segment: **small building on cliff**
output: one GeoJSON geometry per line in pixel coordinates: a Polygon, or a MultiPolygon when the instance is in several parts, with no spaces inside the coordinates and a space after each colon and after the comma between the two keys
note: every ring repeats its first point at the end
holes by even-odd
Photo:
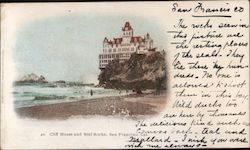
{"type": "Polygon", "coordinates": [[[134,33],[133,29],[129,22],[125,22],[125,24],[122,28],[122,34],[120,37],[114,38],[111,40],[106,37],[104,38],[103,43],[103,53],[99,55],[99,67],[101,70],[105,69],[106,65],[110,62],[115,59],[119,59],[121,61],[128,60],[130,57],[132,53],[136,53],[141,54],[154,50],[153,45],[153,41],[151,38],[149,33],[143,36],[135,36],[134,33]]]}

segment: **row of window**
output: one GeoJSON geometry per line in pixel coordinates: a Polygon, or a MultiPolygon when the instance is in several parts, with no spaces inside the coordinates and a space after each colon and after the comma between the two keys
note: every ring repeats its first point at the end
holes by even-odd
{"type": "Polygon", "coordinates": [[[107,65],[104,64],[100,64],[100,68],[103,68],[107,65]]]}
{"type": "MultiPolygon", "coordinates": [[[[115,59],[108,59],[110,60],[105,59],[104,60],[100,60],[99,64],[100,63],[108,63],[112,61],[113,60],[115,59]]],[[[126,59],[118,59],[121,60],[128,60],[126,59]]],[[[129,56],[126,56],[127,59],[129,56]]]]}
{"type": "Polygon", "coordinates": [[[109,52],[110,53],[115,52],[113,53],[117,52],[121,52],[122,50],[122,52],[129,51],[133,51],[136,49],[133,47],[131,48],[121,48],[115,49],[117,48],[110,49],[112,48],[108,49],[104,49],[103,52],[105,53],[109,52]]]}
{"type": "Polygon", "coordinates": [[[107,63],[111,62],[113,60],[100,60],[100,64],[107,63]]]}
{"type": "Polygon", "coordinates": [[[106,48],[113,48],[114,46],[115,45],[115,47],[120,47],[127,46],[131,46],[132,45],[133,46],[145,44],[146,43],[140,42],[138,43],[137,41],[136,43],[132,43],[134,44],[130,43],[125,44],[127,43],[119,44],[115,44],[114,45],[104,44],[103,47],[106,48]]]}
{"type": "Polygon", "coordinates": [[[132,32],[123,32],[123,35],[127,35],[132,36],[132,32]]]}
{"type": "Polygon", "coordinates": [[[101,59],[110,58],[119,58],[126,57],[126,58],[130,57],[131,54],[129,53],[125,53],[121,54],[105,54],[99,55],[100,60],[101,59]]]}
{"type": "MultiPolygon", "coordinates": [[[[103,60],[101,61],[100,61],[99,65],[100,63],[100,67],[104,67],[113,60],[103,60]]],[[[126,59],[119,59],[122,61],[128,60],[126,59]]]]}

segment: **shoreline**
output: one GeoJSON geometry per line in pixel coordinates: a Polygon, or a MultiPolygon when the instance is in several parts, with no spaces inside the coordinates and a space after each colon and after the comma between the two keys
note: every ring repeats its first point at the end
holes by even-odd
{"type": "Polygon", "coordinates": [[[87,99],[77,101],[73,102],[66,102],[53,104],[34,106],[15,108],[17,115],[22,118],[28,118],[46,120],[57,119],[62,120],[67,119],[71,117],[78,116],[93,116],[97,115],[104,116],[116,116],[136,118],[136,116],[147,115],[154,115],[158,113],[163,110],[166,104],[166,93],[162,93],[157,95],[152,93],[150,94],[135,94],[120,96],[112,96],[99,98],[87,99]]]}

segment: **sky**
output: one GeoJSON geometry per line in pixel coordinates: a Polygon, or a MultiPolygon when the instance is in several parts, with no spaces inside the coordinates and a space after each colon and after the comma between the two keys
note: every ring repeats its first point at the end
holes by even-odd
{"type": "Polygon", "coordinates": [[[100,71],[98,67],[98,56],[102,51],[102,43],[105,36],[109,38],[120,37],[122,33],[121,29],[126,21],[130,22],[134,30],[134,35],[144,36],[148,32],[154,40],[154,45],[161,49],[165,49],[166,43],[166,39],[163,27],[152,18],[118,15],[96,15],[76,14],[70,13],[66,15],[55,17],[49,17],[33,21],[25,24],[18,30],[16,43],[13,49],[13,56],[15,61],[18,79],[27,74],[34,73],[38,75],[42,75],[49,81],[65,80],[66,81],[79,81],[87,83],[98,83],[98,75],[100,71]]]}

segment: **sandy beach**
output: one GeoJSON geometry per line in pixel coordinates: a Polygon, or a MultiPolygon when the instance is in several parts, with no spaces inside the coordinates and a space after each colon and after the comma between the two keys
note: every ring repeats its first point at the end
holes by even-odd
{"type": "Polygon", "coordinates": [[[123,96],[106,97],[79,101],[75,102],[68,102],[55,104],[35,106],[28,107],[16,108],[15,110],[20,117],[25,118],[30,118],[46,120],[55,119],[67,119],[71,117],[78,116],[89,116],[93,115],[112,116],[118,116],[135,118],[142,115],[154,115],[158,113],[163,110],[166,104],[166,94],[164,93],[162,94],[134,94],[123,96]]]}

